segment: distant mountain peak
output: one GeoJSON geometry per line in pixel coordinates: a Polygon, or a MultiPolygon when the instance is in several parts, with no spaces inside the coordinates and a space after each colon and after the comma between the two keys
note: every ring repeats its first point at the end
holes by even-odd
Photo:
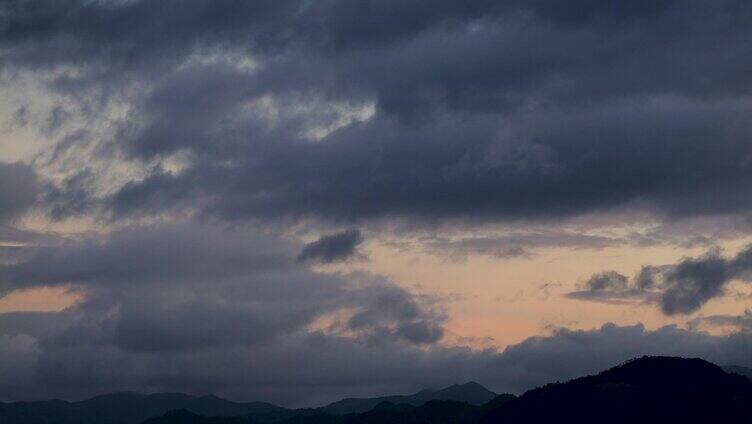
{"type": "Polygon", "coordinates": [[[411,395],[377,397],[373,398],[349,398],[341,400],[320,408],[323,412],[340,415],[365,412],[373,409],[381,403],[386,402],[397,404],[408,404],[414,406],[421,406],[430,401],[439,400],[448,401],[465,402],[475,406],[484,404],[495,398],[498,395],[476,382],[472,381],[465,383],[452,385],[438,390],[428,389],[422,390],[411,395]]]}
{"type": "Polygon", "coordinates": [[[752,368],[734,365],[723,366],[722,368],[725,372],[730,373],[741,375],[746,377],[752,381],[752,368]]]}
{"type": "Polygon", "coordinates": [[[466,388],[481,388],[486,389],[485,386],[484,386],[479,383],[475,381],[471,381],[461,384],[456,384],[452,386],[454,386],[466,388]]]}
{"type": "Polygon", "coordinates": [[[531,390],[519,397],[506,394],[497,395],[475,381],[455,384],[438,390],[424,390],[413,394],[360,399],[354,398],[344,399],[321,408],[287,409],[262,402],[232,402],[213,395],[190,395],[179,393],[155,393],[119,392],[102,395],[78,402],[54,401],[0,403],[0,423],[5,424],[338,424],[378,424],[391,423],[414,424],[502,424],[522,422],[570,422],[587,423],[680,422],[687,424],[714,422],[752,422],[752,382],[738,373],[749,369],[741,367],[728,367],[724,369],[701,359],[646,356],[625,362],[598,374],[579,378],[563,383],[554,383],[531,390]]]}
{"type": "Polygon", "coordinates": [[[438,390],[435,392],[441,392],[461,390],[466,391],[483,391],[491,393],[486,387],[474,381],[469,382],[460,384],[454,384],[450,386],[443,389],[438,390]]]}
{"type": "MultiPolygon", "coordinates": [[[[193,414],[191,418],[203,422],[205,417],[257,415],[274,416],[289,414],[290,410],[274,405],[262,402],[233,402],[211,395],[199,396],[180,393],[158,393],[146,394],[135,392],[115,392],[97,396],[77,402],[54,401],[16,402],[3,404],[0,410],[0,423],[6,424],[138,424],[151,417],[163,418],[162,422],[178,421],[182,424],[191,423],[189,419],[177,419],[174,414],[193,414]],[[162,416],[171,411],[177,411],[172,415],[162,416]]],[[[247,422],[246,420],[234,419],[228,422],[247,422]]]]}

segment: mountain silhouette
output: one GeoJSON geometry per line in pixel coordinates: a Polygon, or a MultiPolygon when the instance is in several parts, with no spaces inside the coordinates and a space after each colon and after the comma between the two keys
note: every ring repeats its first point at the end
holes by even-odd
{"type": "Polygon", "coordinates": [[[498,395],[482,403],[480,399],[492,392],[475,383],[456,385],[440,390],[425,390],[412,395],[362,399],[345,399],[321,408],[287,409],[263,402],[237,403],[210,396],[192,396],[181,394],[155,394],[119,393],[101,396],[80,402],[59,401],[0,403],[0,423],[7,424],[251,424],[455,424],[566,423],[683,423],[752,423],[752,380],[740,375],[745,369],[738,367],[721,368],[704,360],[667,357],[642,357],[594,375],[533,389],[520,396],[498,395]]]}
{"type": "MultiPolygon", "coordinates": [[[[415,406],[407,404],[396,404],[389,402],[382,402],[378,404],[370,411],[355,414],[335,415],[319,411],[312,414],[297,415],[280,421],[275,421],[276,424],[381,424],[388,423],[411,424],[438,424],[471,423],[477,422],[483,412],[483,408],[463,402],[432,400],[420,406],[415,406]]],[[[147,420],[142,424],[258,424],[253,419],[246,417],[245,420],[231,421],[229,417],[201,417],[186,411],[172,411],[158,418],[147,420]]]]}
{"type": "Polygon", "coordinates": [[[481,405],[495,398],[497,394],[487,389],[483,386],[475,382],[471,382],[463,384],[456,384],[446,388],[438,390],[424,390],[411,395],[399,395],[371,398],[347,398],[330,404],[321,408],[320,411],[330,414],[340,415],[366,412],[371,410],[380,403],[387,402],[395,404],[405,404],[415,406],[420,406],[432,400],[442,400],[464,402],[474,405],[481,405]]]}
{"type": "Polygon", "coordinates": [[[513,401],[489,412],[480,420],[483,424],[529,422],[615,423],[752,423],[752,382],[741,376],[724,372],[720,367],[700,359],[690,359],[663,357],[642,357],[593,376],[580,378],[564,383],[555,383],[527,392],[513,401]]]}
{"type": "Polygon", "coordinates": [[[723,367],[723,370],[728,373],[732,373],[744,376],[752,380],[752,368],[744,367],[740,366],[730,365],[731,366],[727,366],[723,367]]]}
{"type": "MultiPolygon", "coordinates": [[[[455,385],[439,390],[425,390],[409,396],[391,396],[369,399],[347,399],[321,408],[289,409],[263,402],[251,402],[241,403],[225,400],[215,396],[194,396],[178,393],[144,394],[125,392],[97,396],[83,401],[73,402],[58,400],[26,402],[0,403],[0,424],[138,424],[149,418],[160,417],[171,411],[181,410],[201,416],[226,417],[244,416],[260,423],[280,422],[293,417],[321,416],[325,414],[342,415],[357,412],[367,412],[383,401],[419,406],[431,400],[456,400],[478,405],[492,398],[496,395],[475,382],[459,385],[455,385]]],[[[174,415],[165,419],[177,419],[174,415]]]]}
{"type": "Polygon", "coordinates": [[[199,415],[183,409],[170,411],[163,415],[164,416],[149,419],[143,422],[143,424],[249,424],[253,421],[240,417],[208,417],[199,415]]]}
{"type": "Polygon", "coordinates": [[[183,409],[204,416],[237,416],[248,415],[273,416],[277,414],[283,415],[288,410],[265,402],[236,403],[213,396],[194,396],[176,393],[153,394],[147,395],[128,392],[124,392],[98,396],[80,402],[69,402],[58,400],[31,402],[0,403],[0,423],[7,424],[137,424],[149,418],[162,415],[171,410],[183,409]]]}

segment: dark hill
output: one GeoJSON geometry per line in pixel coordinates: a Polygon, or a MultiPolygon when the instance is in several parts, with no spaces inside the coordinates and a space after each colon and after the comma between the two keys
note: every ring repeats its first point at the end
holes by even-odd
{"type": "Polygon", "coordinates": [[[478,417],[478,407],[462,402],[439,400],[432,400],[418,407],[407,405],[383,404],[368,412],[351,417],[342,421],[343,424],[380,424],[385,423],[418,424],[428,423],[435,424],[446,424],[475,422],[478,417]]]}
{"type": "Polygon", "coordinates": [[[726,366],[722,369],[728,373],[732,373],[745,376],[746,377],[752,380],[752,368],[745,367],[741,366],[735,366],[731,365],[733,366],[726,366]]]}
{"type": "Polygon", "coordinates": [[[387,423],[394,424],[440,424],[473,423],[477,422],[483,412],[482,408],[463,402],[432,400],[418,407],[406,404],[396,404],[389,402],[382,402],[369,411],[357,414],[336,415],[323,413],[305,416],[297,416],[280,422],[277,424],[383,424],[387,423]]]}
{"type": "MultiPolygon", "coordinates": [[[[143,395],[132,393],[122,393],[97,397],[81,402],[67,402],[61,401],[0,403],[0,424],[135,424],[145,421],[149,424],[438,424],[583,423],[683,423],[752,423],[752,381],[735,373],[728,373],[719,367],[703,360],[661,357],[643,357],[613,368],[596,375],[548,385],[532,390],[517,398],[510,395],[500,395],[481,405],[451,400],[424,400],[440,396],[473,398],[474,394],[484,394],[475,384],[453,386],[444,390],[419,392],[414,395],[379,398],[368,411],[342,414],[327,413],[324,408],[291,410],[264,403],[236,403],[209,396],[200,397],[176,394],[143,395]],[[383,399],[398,399],[394,403],[383,399]],[[408,402],[421,403],[418,407],[408,402]]],[[[374,399],[349,399],[335,404],[362,407],[374,399]]]]}
{"type": "Polygon", "coordinates": [[[207,417],[198,415],[186,410],[182,409],[167,412],[167,413],[160,417],[149,419],[143,422],[143,424],[252,424],[252,421],[239,417],[207,417]]]}
{"type": "Polygon", "coordinates": [[[137,424],[149,418],[162,415],[171,410],[183,409],[203,416],[234,416],[258,414],[263,415],[283,414],[288,410],[268,403],[260,402],[238,403],[229,401],[213,396],[193,396],[182,394],[153,394],[149,395],[127,392],[99,396],[79,402],[69,402],[56,400],[32,402],[19,402],[0,404],[0,423],[7,424],[137,424]]]}
{"type": "Polygon", "coordinates": [[[441,400],[461,402],[465,402],[473,405],[481,405],[495,398],[498,395],[490,391],[480,384],[474,382],[470,382],[465,384],[458,384],[439,390],[424,390],[411,395],[400,395],[370,398],[349,398],[341,400],[320,408],[321,411],[330,414],[340,415],[366,412],[371,410],[379,404],[385,402],[396,404],[405,404],[415,406],[420,406],[432,400],[441,400]]]}
{"type": "Polygon", "coordinates": [[[486,424],[495,423],[541,422],[604,423],[710,423],[752,423],[752,382],[741,376],[724,372],[721,368],[703,360],[661,357],[643,357],[593,376],[576,379],[565,383],[551,384],[528,392],[511,402],[488,413],[481,421],[486,424]]]}

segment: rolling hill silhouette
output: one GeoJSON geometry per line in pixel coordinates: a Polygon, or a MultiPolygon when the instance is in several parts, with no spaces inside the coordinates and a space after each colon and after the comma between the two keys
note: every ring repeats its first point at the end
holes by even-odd
{"type": "Polygon", "coordinates": [[[732,373],[744,376],[752,380],[752,368],[730,365],[732,366],[727,366],[723,367],[723,370],[728,373],[732,373]]]}
{"type": "Polygon", "coordinates": [[[565,423],[724,423],[752,423],[752,381],[740,374],[744,369],[736,367],[724,369],[703,360],[666,357],[642,357],[628,362],[595,375],[547,385],[527,392],[521,396],[499,395],[483,403],[479,400],[491,392],[476,383],[452,386],[441,390],[419,392],[413,395],[363,399],[346,399],[323,407],[292,410],[261,402],[235,403],[212,396],[199,397],[177,394],[144,395],[124,393],[96,397],[82,402],[47,401],[0,404],[0,422],[4,424],[72,423],[83,424],[133,423],[160,424],[452,424],[565,423]],[[454,396],[453,400],[435,399],[454,396]]]}
{"type": "Polygon", "coordinates": [[[444,389],[438,390],[424,390],[411,395],[400,395],[372,398],[347,398],[330,404],[321,408],[322,412],[338,415],[367,412],[371,410],[379,404],[386,402],[397,404],[406,404],[414,406],[420,406],[429,401],[436,400],[444,400],[464,402],[474,405],[482,405],[495,398],[497,394],[490,391],[483,386],[475,382],[468,382],[470,383],[453,385],[444,389]]]}
{"type": "Polygon", "coordinates": [[[492,410],[481,419],[481,423],[554,422],[599,423],[752,423],[752,382],[744,377],[724,372],[721,368],[704,360],[662,357],[642,357],[593,376],[580,378],[564,383],[551,384],[528,392],[500,408],[492,410]]]}
{"type": "Polygon", "coordinates": [[[0,424],[133,424],[141,422],[149,418],[162,415],[171,410],[184,409],[200,415],[209,416],[240,416],[252,414],[263,415],[285,414],[286,409],[264,402],[235,403],[213,396],[193,396],[182,394],[154,394],[148,395],[126,392],[98,396],[79,402],[69,402],[57,400],[32,402],[0,403],[0,424]]]}
{"type": "Polygon", "coordinates": [[[489,391],[478,383],[469,383],[438,390],[425,390],[412,395],[365,399],[346,399],[321,408],[289,409],[263,402],[253,402],[241,403],[225,400],[215,396],[194,396],[183,394],[154,394],[148,395],[126,392],[103,395],[79,402],[69,402],[58,400],[31,402],[0,403],[0,424],[138,424],[149,418],[157,417],[174,410],[181,410],[201,416],[228,417],[242,416],[251,418],[255,421],[265,423],[277,422],[294,417],[320,416],[324,414],[342,415],[357,412],[366,412],[383,402],[404,403],[418,406],[432,400],[454,400],[478,405],[494,397],[494,393],[489,391]]]}
{"type": "MultiPolygon", "coordinates": [[[[738,374],[726,372],[719,367],[703,360],[663,357],[642,357],[613,368],[596,375],[580,378],[564,383],[554,383],[532,390],[517,398],[499,397],[481,406],[471,405],[465,402],[431,401],[419,406],[381,402],[368,412],[339,415],[325,413],[292,417],[279,422],[281,424],[378,424],[387,423],[410,424],[483,424],[534,423],[662,423],[752,423],[752,381],[738,374]]],[[[161,421],[160,424],[178,424],[183,421],[161,421]]]]}
{"type": "Polygon", "coordinates": [[[160,417],[151,418],[143,422],[143,424],[171,424],[175,423],[186,424],[248,424],[252,422],[248,419],[241,417],[208,417],[199,415],[183,409],[168,411],[167,413],[160,417]]]}
{"type": "MultiPolygon", "coordinates": [[[[412,424],[429,424],[476,423],[486,409],[464,402],[432,400],[420,406],[387,402],[378,403],[372,410],[366,412],[341,415],[337,415],[321,412],[294,416],[280,421],[275,421],[276,424],[378,424],[389,423],[412,424]]],[[[238,423],[251,424],[259,424],[254,418],[247,417],[240,421],[233,421],[233,417],[201,417],[186,411],[172,411],[159,418],[147,420],[142,424],[234,424],[238,423]]]]}

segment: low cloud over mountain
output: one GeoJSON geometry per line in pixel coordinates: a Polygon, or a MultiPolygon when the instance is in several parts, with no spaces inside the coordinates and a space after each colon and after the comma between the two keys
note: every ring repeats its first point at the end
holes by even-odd
{"type": "Polygon", "coordinates": [[[752,232],[752,47],[752,3],[734,0],[633,1],[345,0],[0,0],[0,399],[76,398],[116,390],[203,392],[296,405],[327,402],[342,396],[373,396],[476,380],[498,392],[514,392],[591,372],[644,353],[698,356],[726,364],[751,365],[749,321],[743,292],[734,298],[730,284],[750,281],[752,246],[727,255],[710,246],[738,249],[752,232]],[[646,303],[660,306],[639,325],[631,308],[646,303]],[[577,317],[565,316],[573,302],[552,294],[560,288],[571,299],[611,304],[577,303],[577,317]],[[728,306],[705,313],[705,304],[725,296],[728,306]],[[55,295],[68,290],[78,301],[65,303],[55,295]],[[667,264],[645,262],[646,257],[666,257],[667,264]],[[572,327],[550,329],[550,321],[572,327]]]}

